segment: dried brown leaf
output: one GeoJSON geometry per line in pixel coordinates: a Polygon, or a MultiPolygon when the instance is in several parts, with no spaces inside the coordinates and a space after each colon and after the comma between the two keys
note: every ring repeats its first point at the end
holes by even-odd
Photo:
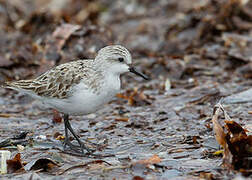
{"type": "Polygon", "coordinates": [[[31,161],[27,164],[24,167],[24,169],[28,171],[31,170],[37,170],[42,169],[47,171],[51,169],[56,166],[57,166],[57,163],[52,160],[49,158],[38,158],[40,159],[35,159],[31,161]]]}
{"type": "Polygon", "coordinates": [[[24,167],[21,161],[21,154],[19,153],[17,153],[14,158],[6,161],[7,163],[7,169],[8,173],[14,173],[24,171],[24,167]]]}
{"type": "Polygon", "coordinates": [[[225,123],[226,123],[225,127],[228,131],[228,133],[230,133],[234,136],[239,136],[244,135],[242,136],[247,137],[246,132],[241,126],[242,125],[240,125],[234,121],[226,120],[225,123]]]}
{"type": "Polygon", "coordinates": [[[146,180],[142,177],[138,176],[134,176],[132,180],[146,180]]]}
{"type": "Polygon", "coordinates": [[[0,112],[0,117],[4,118],[8,118],[12,116],[11,114],[1,113],[0,112]]]}
{"type": "Polygon", "coordinates": [[[125,94],[117,94],[117,97],[120,98],[125,99],[127,100],[129,105],[131,106],[135,106],[150,105],[151,103],[152,98],[145,94],[144,93],[143,91],[138,91],[137,87],[136,89],[135,87],[132,91],[132,89],[126,91],[125,94]]]}
{"type": "Polygon", "coordinates": [[[246,131],[246,130],[239,125],[239,124],[232,120],[231,119],[221,104],[218,104],[212,120],[214,126],[214,130],[216,134],[216,139],[218,143],[222,145],[224,149],[223,164],[226,168],[238,170],[245,169],[249,170],[250,168],[251,170],[251,161],[249,157],[251,157],[252,155],[252,136],[247,136],[246,131]],[[224,126],[227,131],[226,135],[223,129],[219,123],[218,121],[218,117],[220,110],[222,110],[224,114],[225,120],[225,126],[224,126]]]}
{"type": "Polygon", "coordinates": [[[77,30],[81,28],[80,27],[79,25],[67,24],[62,24],[61,26],[57,27],[55,31],[53,32],[52,37],[52,38],[55,42],[55,44],[54,44],[57,48],[57,50],[60,50],[64,45],[66,41],[71,35],[73,33],[77,30]]]}
{"type": "Polygon", "coordinates": [[[140,164],[146,165],[160,163],[161,161],[161,159],[158,155],[154,154],[153,156],[147,159],[137,161],[133,163],[133,165],[140,164]]]}
{"type": "Polygon", "coordinates": [[[62,117],[61,117],[59,112],[57,110],[53,110],[53,120],[52,118],[53,123],[61,123],[62,121],[62,117]]]}
{"type": "Polygon", "coordinates": [[[226,143],[225,136],[226,136],[222,127],[218,121],[219,114],[221,109],[221,107],[218,107],[214,114],[212,119],[213,125],[213,129],[215,133],[215,137],[218,143],[223,147],[225,147],[226,143]]]}
{"type": "Polygon", "coordinates": [[[121,118],[116,118],[115,121],[117,121],[128,122],[129,118],[127,117],[119,117],[121,118]]]}

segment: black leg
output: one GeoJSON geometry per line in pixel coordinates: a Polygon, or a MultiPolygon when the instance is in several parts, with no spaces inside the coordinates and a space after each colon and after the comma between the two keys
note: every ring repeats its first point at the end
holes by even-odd
{"type": "Polygon", "coordinates": [[[65,153],[66,153],[78,156],[85,156],[90,155],[97,158],[110,157],[115,155],[109,154],[105,155],[97,154],[93,154],[94,150],[90,149],[87,147],[85,145],[79,138],[75,133],[73,130],[69,121],[69,116],[68,114],[64,114],[64,118],[65,134],[64,149],[64,151],[67,145],[71,148],[69,149],[71,149],[77,153],[72,153],[65,151],[65,153]],[[78,141],[79,145],[80,146],[77,146],[71,143],[69,139],[69,138],[68,129],[77,141],[78,141]],[[88,153],[86,155],[84,152],[85,149],[88,153]]]}
{"type": "Polygon", "coordinates": [[[68,134],[68,130],[70,131],[79,144],[80,146],[81,151],[84,155],[84,149],[88,151],[90,153],[92,153],[92,150],[85,146],[86,145],[82,142],[81,141],[78,136],[77,136],[72,128],[70,123],[69,120],[69,116],[68,114],[64,114],[64,118],[65,132],[66,140],[66,144],[70,146],[70,148],[76,151],[76,146],[73,145],[69,140],[68,134]]]}
{"type": "MultiPolygon", "coordinates": [[[[68,132],[68,130],[66,126],[66,120],[65,120],[66,118],[67,120],[69,115],[64,114],[64,118],[63,116],[64,120],[65,134],[65,141],[69,141],[68,132]]],[[[64,150],[67,144],[66,142],[64,145],[64,150]]]]}
{"type": "Polygon", "coordinates": [[[64,120],[65,134],[64,147],[63,145],[65,151],[66,149],[67,144],[70,148],[76,152],[80,152],[75,148],[78,148],[78,146],[72,144],[70,141],[68,133],[67,123],[66,122],[68,121],[69,115],[65,114],[64,115],[64,120]]]}

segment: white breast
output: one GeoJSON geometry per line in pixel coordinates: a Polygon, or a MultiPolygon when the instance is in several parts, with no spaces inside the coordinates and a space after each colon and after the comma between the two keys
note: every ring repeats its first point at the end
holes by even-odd
{"type": "Polygon", "coordinates": [[[115,95],[115,94],[119,92],[120,88],[120,80],[119,76],[118,76],[110,75],[112,76],[107,76],[98,92],[95,92],[91,90],[86,86],[84,81],[74,87],[73,94],[70,98],[66,99],[51,99],[44,103],[50,104],[53,107],[61,112],[72,115],[83,115],[95,112],[96,111],[101,108],[104,104],[109,102],[115,95]]]}

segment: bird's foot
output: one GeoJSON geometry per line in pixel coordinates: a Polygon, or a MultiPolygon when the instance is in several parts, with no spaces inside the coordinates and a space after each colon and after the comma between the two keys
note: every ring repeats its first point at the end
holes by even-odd
{"type": "MultiPolygon", "coordinates": [[[[81,145],[76,145],[70,142],[70,140],[65,139],[63,147],[64,147],[64,151],[62,152],[69,154],[82,157],[87,157],[102,158],[115,156],[112,154],[105,154],[93,153],[97,150],[95,149],[91,149],[87,147],[84,143],[80,141],[81,143],[81,145]],[[70,149],[74,152],[69,151],[69,147],[70,149]]],[[[97,146],[99,146],[98,144],[97,146]]]]}
{"type": "Polygon", "coordinates": [[[91,149],[87,147],[84,143],[80,141],[79,142],[78,141],[79,145],[76,145],[72,143],[69,139],[65,139],[63,143],[64,152],[65,151],[69,150],[68,148],[76,153],[77,153],[87,156],[85,155],[90,155],[94,153],[96,151],[95,149],[91,149]]]}
{"type": "Polygon", "coordinates": [[[97,151],[97,150],[100,151],[104,148],[104,146],[99,144],[93,143],[87,140],[86,141],[93,146],[95,146],[95,149],[92,149],[88,148],[82,141],[82,149],[88,150],[87,151],[87,153],[83,155],[87,156],[91,156],[95,158],[103,158],[115,156],[114,154],[105,154],[93,153],[97,151]]]}
{"type": "Polygon", "coordinates": [[[72,150],[76,152],[80,152],[80,149],[78,145],[75,145],[72,143],[71,142],[69,139],[65,139],[63,143],[63,147],[64,151],[68,150],[68,148],[66,147],[68,147],[72,150]]]}
{"type": "Polygon", "coordinates": [[[94,150],[98,151],[96,150],[101,151],[107,146],[107,143],[104,143],[100,144],[92,142],[86,139],[85,142],[87,142],[88,146],[92,147],[92,149],[96,149],[94,150]]]}
{"type": "Polygon", "coordinates": [[[81,146],[79,146],[83,154],[85,154],[84,151],[85,150],[86,150],[88,154],[92,154],[97,150],[93,149],[92,149],[88,147],[81,141],[79,141],[79,145],[81,146]]]}

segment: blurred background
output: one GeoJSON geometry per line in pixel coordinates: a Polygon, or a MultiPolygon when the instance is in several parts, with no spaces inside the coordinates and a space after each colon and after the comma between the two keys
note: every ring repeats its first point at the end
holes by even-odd
{"type": "Polygon", "coordinates": [[[252,77],[251,70],[252,50],[251,52],[252,3],[248,0],[161,0],[154,1],[150,0],[125,0],[121,1],[103,0],[18,0],[0,0],[0,81],[32,78],[54,66],[72,60],[82,58],[93,58],[100,48],[110,44],[120,44],[128,48],[132,53],[136,64],[140,63],[139,68],[153,78],[165,80],[168,76],[173,82],[172,87],[178,87],[180,83],[175,81],[191,78],[205,82],[206,78],[198,78],[199,74],[208,76],[221,74],[221,78],[226,82],[230,77],[229,71],[235,72],[240,76],[248,78],[252,77]]]}
{"type": "MultiPolygon", "coordinates": [[[[34,78],[56,65],[78,59],[94,58],[98,50],[105,46],[113,44],[120,44],[129,49],[133,57],[133,62],[139,70],[151,77],[149,82],[128,73],[122,76],[123,88],[121,92],[110,104],[94,114],[83,117],[73,117],[73,127],[78,130],[79,137],[87,138],[104,145],[104,151],[111,151],[117,156],[107,160],[114,165],[123,166],[127,163],[132,168],[124,169],[111,168],[108,172],[102,171],[100,166],[95,170],[88,167],[75,175],[84,177],[91,170],[98,179],[120,177],[124,179],[138,175],[152,179],[169,179],[174,177],[187,175],[187,180],[194,176],[209,179],[234,179],[234,173],[225,176],[229,171],[220,167],[221,157],[213,154],[220,148],[214,137],[213,127],[211,119],[214,105],[223,97],[229,96],[229,103],[225,107],[229,115],[241,125],[251,125],[251,103],[237,104],[231,104],[235,100],[242,102],[252,101],[251,91],[252,81],[252,0],[246,0],[0,0],[0,82],[34,78]],[[133,167],[131,163],[140,159],[147,159],[154,154],[161,158],[162,162],[157,165],[133,167]],[[248,92],[237,100],[232,96],[244,91],[248,92]]],[[[27,163],[39,155],[44,156],[55,154],[62,159],[66,166],[70,164],[77,164],[83,161],[83,157],[79,158],[63,155],[54,146],[55,142],[59,144],[57,137],[61,136],[64,131],[61,116],[49,110],[41,109],[40,105],[36,100],[32,100],[11,90],[0,88],[0,140],[6,139],[25,130],[33,131],[32,138],[37,141],[42,136],[42,145],[33,145],[22,152],[22,157],[27,163]]],[[[40,173],[44,180],[49,174],[40,173]]],[[[70,179],[62,174],[62,178],[70,179]]]]}

